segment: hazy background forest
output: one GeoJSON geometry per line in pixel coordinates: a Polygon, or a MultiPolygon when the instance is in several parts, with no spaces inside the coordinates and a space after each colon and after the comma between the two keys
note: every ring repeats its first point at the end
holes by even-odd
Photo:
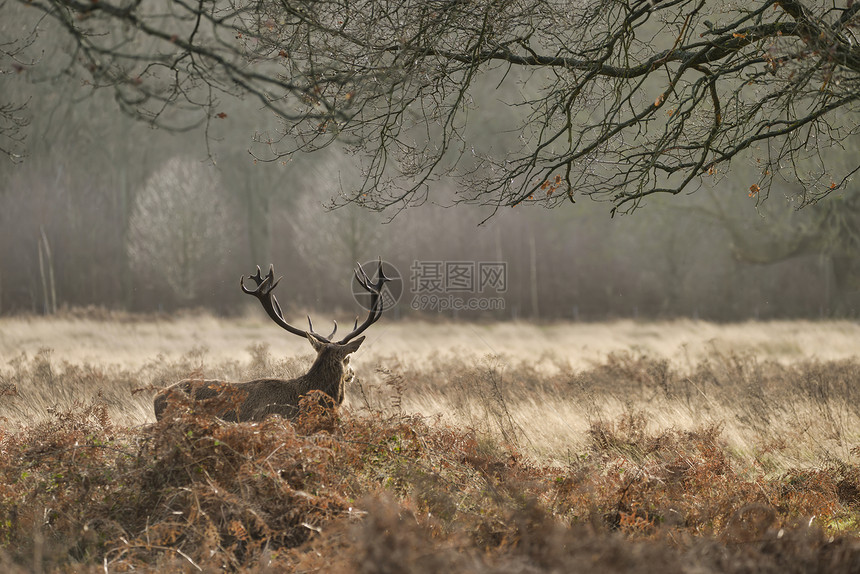
{"type": "MultiPolygon", "coordinates": [[[[716,185],[691,195],[653,199],[633,215],[609,218],[610,205],[585,199],[550,210],[526,206],[502,210],[479,226],[490,212],[477,206],[445,207],[452,192],[445,180],[434,185],[426,205],[396,213],[374,213],[351,205],[328,211],[323,205],[362,176],[351,157],[335,147],[286,162],[257,162],[249,152],[255,139],[265,141],[276,128],[275,120],[251,101],[223,100],[223,112],[209,123],[181,131],[157,129],[123,115],[110,92],[97,91],[64,72],[68,45],[40,37],[38,63],[24,72],[4,61],[0,89],[9,100],[25,103],[28,123],[11,143],[22,158],[0,161],[0,314],[47,313],[63,307],[95,306],[141,312],[199,308],[230,315],[252,304],[239,290],[238,277],[270,263],[290,281],[279,289],[280,301],[291,310],[350,308],[348,284],[353,264],[381,257],[401,270],[407,292],[395,314],[409,314],[410,270],[415,262],[504,262],[508,267],[503,309],[465,314],[472,318],[525,318],[596,320],[621,317],[668,318],[682,316],[721,321],[761,318],[854,317],[857,311],[858,202],[845,195],[795,211],[792,197],[799,191],[786,181],[761,206],[749,189],[755,166],[734,162],[731,173],[716,185]]],[[[472,142],[497,149],[517,136],[505,130],[519,109],[505,104],[511,84],[500,90],[491,74],[482,80],[488,103],[470,113],[472,142]]],[[[9,38],[28,28],[24,19],[3,18],[0,33],[9,38]]],[[[525,76],[516,89],[529,90],[525,76]]]]}

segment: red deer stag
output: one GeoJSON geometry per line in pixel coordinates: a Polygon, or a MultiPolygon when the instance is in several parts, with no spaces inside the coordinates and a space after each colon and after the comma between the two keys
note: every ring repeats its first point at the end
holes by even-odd
{"type": "Polygon", "coordinates": [[[381,258],[375,282],[370,278],[359,264],[355,272],[356,281],[370,294],[369,314],[360,326],[357,318],[353,330],[337,342],[331,340],[337,330],[336,320],[332,333],[326,337],[315,332],[308,316],[309,330],[305,331],[290,325],[284,318],[279,304],[272,292],[281,279],[275,280],[273,267],[264,278],[258,266],[256,275],[250,277],[257,285],[251,290],[244,285],[244,275],[240,282],[243,292],[255,296],[275,323],[292,334],[307,338],[317,353],[314,363],[306,374],[291,380],[268,378],[239,383],[211,380],[183,380],[159,392],[154,399],[154,408],[157,421],[166,415],[170,395],[178,391],[197,400],[215,399],[227,393],[237,397],[236,407],[221,413],[220,418],[229,421],[260,421],[270,414],[278,414],[293,419],[298,413],[300,398],[312,391],[322,391],[338,406],[344,400],[344,385],[354,376],[349,364],[349,355],[357,351],[366,337],[355,338],[380,318],[383,311],[382,287],[389,278],[384,276],[381,258]]]}

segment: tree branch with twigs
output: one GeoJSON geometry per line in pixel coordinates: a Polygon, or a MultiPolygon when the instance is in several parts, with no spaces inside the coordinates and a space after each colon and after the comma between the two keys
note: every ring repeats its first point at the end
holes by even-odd
{"type": "Polygon", "coordinates": [[[342,198],[374,209],[401,208],[426,200],[432,180],[456,174],[463,184],[456,200],[502,207],[536,202],[552,207],[583,195],[612,203],[612,213],[632,211],[652,194],[693,192],[708,178],[720,178],[736,160],[755,161],[760,175],[748,188],[757,199],[765,198],[777,177],[802,184],[804,202],[813,202],[846,185],[860,163],[838,172],[829,165],[825,151],[858,135],[857,108],[860,95],[860,52],[855,34],[860,3],[760,0],[745,3],[717,0],[600,0],[592,2],[532,0],[245,0],[148,2],[113,0],[19,0],[51,17],[74,43],[73,65],[97,86],[112,86],[123,110],[160,124],[210,122],[223,116],[222,99],[234,95],[252,98],[280,119],[280,132],[259,134],[251,150],[258,160],[272,160],[341,143],[361,159],[363,179],[355,189],[344,190],[342,198]],[[519,100],[507,102],[512,115],[521,119],[515,138],[501,138],[497,146],[478,144],[468,126],[470,110],[488,103],[478,85],[488,77],[516,87],[519,100]]]}

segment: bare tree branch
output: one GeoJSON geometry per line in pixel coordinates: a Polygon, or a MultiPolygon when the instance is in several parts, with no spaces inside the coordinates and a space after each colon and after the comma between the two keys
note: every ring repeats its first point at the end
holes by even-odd
{"type": "MultiPolygon", "coordinates": [[[[0,101],[0,154],[4,155],[14,163],[23,160],[24,150],[25,131],[30,122],[26,114],[27,102],[18,100],[0,101]]],[[[32,62],[26,60],[22,54],[36,41],[36,35],[31,31],[16,38],[0,38],[0,77],[22,73],[32,62]]],[[[0,12],[4,7],[6,2],[0,2],[0,12]]]]}
{"type": "Polygon", "coordinates": [[[858,134],[857,106],[860,95],[860,52],[855,35],[860,4],[798,0],[755,0],[746,3],[718,0],[185,0],[142,2],[138,0],[17,0],[51,17],[75,42],[74,60],[96,86],[113,86],[122,109],[161,125],[192,125],[219,117],[222,96],[251,96],[282,120],[280,134],[259,134],[253,151],[259,160],[275,160],[300,151],[314,151],[338,141],[358,156],[363,164],[363,183],[340,198],[374,208],[403,207],[427,199],[429,181],[447,175],[461,176],[464,185],[457,199],[500,207],[536,202],[551,206],[583,195],[611,202],[614,210],[630,211],[652,194],[696,191],[703,178],[719,178],[737,158],[757,162],[760,178],[750,183],[750,193],[765,199],[775,176],[800,183],[810,203],[845,185],[849,173],[835,173],[822,152],[858,134]],[[478,79],[486,77],[517,86],[522,99],[509,103],[512,115],[523,119],[516,139],[501,135],[492,146],[476,138],[468,125],[468,112],[483,105],[478,79]]]}

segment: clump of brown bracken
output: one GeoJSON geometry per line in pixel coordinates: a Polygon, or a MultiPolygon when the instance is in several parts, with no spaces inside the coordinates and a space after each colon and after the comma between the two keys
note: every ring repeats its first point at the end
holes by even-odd
{"type": "MultiPolygon", "coordinates": [[[[161,421],[134,425],[114,420],[126,392],[128,404],[146,404],[151,391],[131,396],[132,388],[155,386],[176,371],[192,372],[204,362],[199,354],[174,364],[157,361],[139,371],[58,364],[45,352],[0,372],[0,386],[18,391],[0,394],[9,417],[0,427],[0,567],[9,572],[233,571],[422,572],[654,572],[850,572],[860,563],[860,467],[850,441],[854,376],[860,369],[854,362],[761,363],[747,357],[716,356],[683,374],[641,355],[616,355],[586,371],[543,374],[535,366],[459,365],[446,372],[450,392],[484,405],[489,428],[471,427],[448,418],[409,414],[405,398],[442,375],[387,368],[376,388],[371,381],[363,408],[338,408],[314,395],[301,400],[295,420],[272,416],[260,422],[227,423],[216,415],[236,406],[229,394],[199,402],[177,393],[161,421]],[[566,454],[549,460],[536,456],[517,402],[533,384],[538,407],[567,396],[597,397],[612,393],[650,398],[655,409],[666,401],[700,407],[695,397],[705,397],[712,416],[686,428],[664,423],[641,401],[612,414],[598,411],[566,454]],[[777,466],[772,460],[797,447],[790,438],[803,436],[784,413],[796,407],[794,425],[805,424],[811,414],[841,448],[813,465],[777,466]],[[765,418],[791,434],[756,443],[753,452],[740,452],[727,435],[731,413],[765,429],[765,418]],[[74,399],[73,388],[89,390],[90,401],[74,399]],[[16,409],[41,416],[11,420],[16,409]]],[[[289,370],[258,347],[249,366],[220,366],[224,371],[289,370]]]]}
{"type": "Polygon", "coordinates": [[[91,402],[51,413],[51,421],[2,432],[0,541],[8,568],[50,571],[148,571],[174,569],[189,571],[267,571],[317,569],[335,572],[555,571],[586,567],[597,572],[684,571],[693,565],[702,572],[771,571],[775,572],[850,571],[860,558],[860,543],[855,537],[860,471],[847,463],[775,476],[751,475],[732,461],[716,425],[694,431],[650,430],[645,413],[633,413],[591,428],[591,447],[565,467],[542,465],[477,433],[415,416],[387,416],[378,411],[352,414],[326,408],[313,396],[302,403],[300,416],[292,422],[276,416],[259,423],[224,423],[197,401],[154,424],[120,429],[112,423],[98,395],[91,402]]]}

